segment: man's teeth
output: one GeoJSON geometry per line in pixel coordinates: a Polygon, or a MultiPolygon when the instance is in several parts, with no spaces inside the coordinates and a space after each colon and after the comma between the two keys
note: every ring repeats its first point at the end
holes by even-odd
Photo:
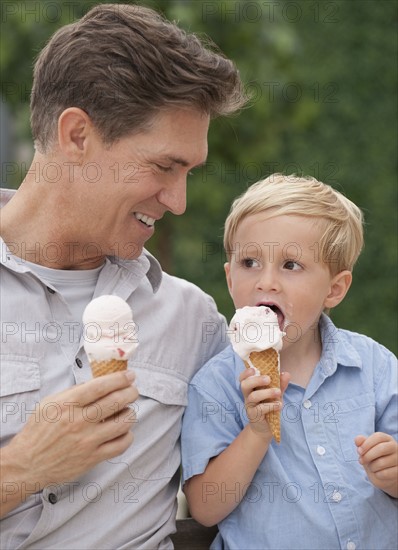
{"type": "Polygon", "coordinates": [[[134,214],[137,219],[145,224],[150,227],[154,227],[153,226],[155,223],[155,219],[148,216],[144,214],[136,212],[134,214]]]}

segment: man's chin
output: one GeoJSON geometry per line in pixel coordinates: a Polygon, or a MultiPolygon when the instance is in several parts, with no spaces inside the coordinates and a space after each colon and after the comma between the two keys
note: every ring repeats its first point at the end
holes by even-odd
{"type": "Polygon", "coordinates": [[[134,260],[138,258],[142,253],[144,245],[142,244],[138,245],[137,243],[133,242],[126,243],[120,244],[117,243],[113,246],[110,255],[116,257],[122,260],[134,260]]]}

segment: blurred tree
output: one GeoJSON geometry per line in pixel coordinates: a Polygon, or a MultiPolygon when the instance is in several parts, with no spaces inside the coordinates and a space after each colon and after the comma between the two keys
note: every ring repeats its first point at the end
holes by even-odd
{"type": "MultiPolygon", "coordinates": [[[[395,92],[397,83],[395,60],[397,50],[396,35],[397,4],[390,0],[323,0],[223,1],[141,0],[141,4],[157,8],[187,30],[209,35],[225,54],[237,63],[246,86],[252,97],[251,105],[238,116],[213,121],[209,135],[209,153],[207,165],[196,172],[189,180],[187,214],[178,218],[168,215],[157,225],[157,231],[148,246],[161,260],[167,270],[194,282],[215,297],[220,310],[229,318],[234,310],[224,282],[222,241],[223,223],[233,199],[255,181],[274,172],[310,174],[341,190],[364,210],[366,218],[366,246],[354,273],[354,284],[345,301],[332,314],[338,326],[367,334],[397,352],[396,279],[396,155],[397,145],[395,92]]],[[[20,138],[29,136],[27,100],[31,83],[32,60],[56,28],[79,17],[97,2],[53,2],[3,2],[0,57],[2,70],[2,92],[17,118],[20,138]]]]}

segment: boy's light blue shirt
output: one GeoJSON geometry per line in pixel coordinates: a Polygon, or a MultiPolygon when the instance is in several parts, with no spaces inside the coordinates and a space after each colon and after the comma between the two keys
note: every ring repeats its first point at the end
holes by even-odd
{"type": "MultiPolygon", "coordinates": [[[[398,502],[371,484],[359,462],[354,439],[356,435],[369,435],[376,431],[386,432],[397,438],[398,420],[397,365],[395,356],[385,348],[365,336],[336,328],[328,317],[323,315],[320,322],[323,349],[321,358],[306,389],[290,383],[285,393],[283,410],[281,415],[282,431],[280,445],[273,441],[242,501],[232,513],[219,524],[219,532],[212,549],[329,549],[396,549],[398,537],[398,502]]],[[[192,380],[189,391],[189,404],[184,417],[182,434],[183,480],[204,472],[210,458],[218,455],[233,441],[248,422],[238,378],[245,365],[229,347],[207,363],[192,380]]],[[[238,500],[245,488],[238,485],[226,486],[215,481],[202,486],[203,501],[217,491],[222,498],[238,500]]]]}

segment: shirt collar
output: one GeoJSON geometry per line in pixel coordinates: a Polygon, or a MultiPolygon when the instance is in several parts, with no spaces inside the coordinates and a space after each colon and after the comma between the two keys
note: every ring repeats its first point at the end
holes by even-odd
{"type": "MultiPolygon", "coordinates": [[[[144,249],[141,255],[136,260],[123,260],[119,258],[113,258],[109,260],[124,268],[129,272],[133,274],[137,273],[137,267],[144,272],[150,283],[154,293],[158,291],[162,278],[162,270],[158,261],[151,253],[144,249]]],[[[20,273],[30,272],[31,270],[26,264],[16,261],[13,253],[0,236],[0,262],[13,271],[20,273]]],[[[9,189],[0,189],[0,209],[15,195],[16,191],[9,189]]]]}
{"type": "Polygon", "coordinates": [[[112,256],[111,261],[124,268],[132,274],[136,273],[137,267],[143,270],[151,285],[154,293],[158,290],[162,280],[162,269],[157,259],[148,251],[144,249],[141,255],[135,260],[125,260],[112,256]]]}
{"type": "Polygon", "coordinates": [[[343,367],[354,367],[362,369],[362,360],[356,349],[352,346],[348,340],[342,337],[342,332],[337,328],[329,317],[322,313],[319,323],[322,343],[322,353],[319,365],[325,375],[329,376],[333,374],[339,365],[343,367]]]}

